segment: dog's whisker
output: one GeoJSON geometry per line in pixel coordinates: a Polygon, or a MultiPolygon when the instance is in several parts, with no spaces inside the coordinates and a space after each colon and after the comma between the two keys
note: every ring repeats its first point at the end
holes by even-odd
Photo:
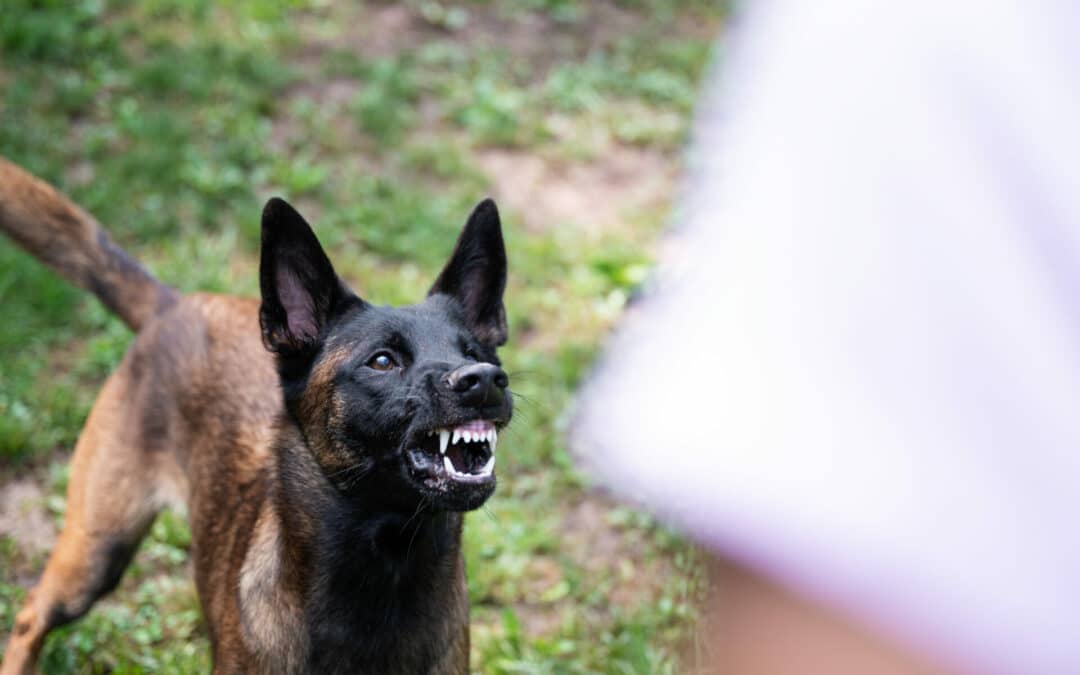
{"type": "Polygon", "coordinates": [[[518,392],[512,392],[512,394],[515,398],[538,408],[550,414],[554,414],[554,410],[547,406],[540,403],[534,399],[518,392]]]}
{"type": "Polygon", "coordinates": [[[352,489],[357,485],[374,469],[374,465],[369,463],[357,463],[326,475],[328,479],[339,479],[343,490],[348,491],[352,489]]]}
{"type": "Polygon", "coordinates": [[[512,440],[517,440],[522,441],[526,440],[526,439],[518,428],[508,427],[499,433],[507,434],[512,440]]]}
{"type": "Polygon", "coordinates": [[[352,464],[333,472],[326,475],[329,477],[335,477],[339,475],[354,471],[361,466],[358,464],[352,464]]]}
{"type": "Polygon", "coordinates": [[[520,379],[523,375],[528,377],[537,376],[545,380],[549,383],[554,382],[556,378],[550,373],[540,370],[517,370],[508,372],[508,376],[511,378],[516,378],[520,379]]]}
{"type": "Polygon", "coordinates": [[[521,420],[530,423],[536,420],[533,415],[534,411],[527,410],[520,407],[515,407],[513,415],[515,421],[521,420]]]}
{"type": "Polygon", "coordinates": [[[425,505],[426,498],[422,497],[416,508],[413,515],[405,522],[401,529],[401,533],[404,533],[407,528],[412,521],[420,514],[422,510],[425,505]]]}
{"type": "Polygon", "coordinates": [[[370,471],[366,470],[348,480],[344,487],[347,492],[357,486],[370,471]]]}
{"type": "Polygon", "coordinates": [[[353,464],[325,475],[329,478],[333,478],[351,473],[357,471],[367,471],[365,465],[361,464],[353,464]]]}
{"type": "Polygon", "coordinates": [[[498,525],[502,525],[501,524],[497,517],[491,509],[486,505],[484,505],[481,510],[492,522],[498,525]]]}
{"type": "MultiPolygon", "coordinates": [[[[411,549],[417,535],[422,527],[417,526],[414,530],[407,547],[405,558],[407,562],[411,553],[411,549]]],[[[422,509],[426,503],[426,497],[421,497],[421,500],[417,510],[417,514],[414,514],[414,518],[422,509]]]]}

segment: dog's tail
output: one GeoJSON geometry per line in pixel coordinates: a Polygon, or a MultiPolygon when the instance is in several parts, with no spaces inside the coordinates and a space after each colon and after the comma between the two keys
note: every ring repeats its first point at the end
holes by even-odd
{"type": "Polygon", "coordinates": [[[114,243],[95,218],[77,206],[53,187],[0,157],[0,228],[25,250],[45,263],[65,279],[97,296],[105,306],[136,331],[155,315],[174,304],[179,296],[177,291],[161,283],[114,243]]]}

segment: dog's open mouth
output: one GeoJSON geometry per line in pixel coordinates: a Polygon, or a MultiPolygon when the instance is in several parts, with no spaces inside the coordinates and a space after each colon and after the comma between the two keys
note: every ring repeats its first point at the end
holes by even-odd
{"type": "Polygon", "coordinates": [[[493,478],[498,432],[493,422],[485,420],[473,420],[448,428],[439,428],[428,431],[419,444],[419,448],[410,451],[409,456],[414,469],[421,470],[433,478],[444,476],[453,482],[474,483],[485,482],[493,478]]]}

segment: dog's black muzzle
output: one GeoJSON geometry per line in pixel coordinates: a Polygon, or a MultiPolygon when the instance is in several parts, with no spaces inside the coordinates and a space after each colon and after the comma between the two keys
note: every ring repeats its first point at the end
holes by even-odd
{"type": "Polygon", "coordinates": [[[499,366],[489,363],[469,363],[428,381],[438,389],[439,411],[430,416],[422,415],[404,445],[405,469],[407,475],[428,498],[431,505],[452,510],[470,510],[478,507],[491,495],[495,485],[494,467],[498,433],[509,421],[513,407],[509,388],[509,377],[499,366]]]}

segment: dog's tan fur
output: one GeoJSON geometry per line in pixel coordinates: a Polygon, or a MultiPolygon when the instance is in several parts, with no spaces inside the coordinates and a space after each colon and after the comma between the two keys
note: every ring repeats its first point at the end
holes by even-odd
{"type": "MultiPolygon", "coordinates": [[[[83,615],[97,598],[111,590],[161,507],[178,503],[187,506],[192,529],[195,578],[211,634],[216,672],[294,672],[302,670],[305,651],[301,598],[305,559],[315,527],[301,508],[284,515],[275,505],[272,441],[290,432],[276,427],[283,405],[273,358],[261,343],[257,300],[205,294],[181,295],[156,280],[111,242],[97,222],[51,187],[0,158],[0,229],[67,279],[91,291],[138,332],[127,354],[101,390],[73,452],[64,527],[40,580],[18,614],[0,671],[0,675],[29,673],[49,629],[83,615]]],[[[443,639],[448,647],[437,673],[467,673],[468,640],[464,574],[459,558],[453,576],[460,581],[435,592],[432,600],[454,615],[445,636],[429,635],[424,639],[443,639]]],[[[314,414],[337,414],[325,387],[309,386],[312,395],[302,403],[314,414]]],[[[312,379],[332,376],[333,355],[325,357],[312,379]]],[[[330,451],[315,439],[308,439],[314,452],[330,451]]]]}

